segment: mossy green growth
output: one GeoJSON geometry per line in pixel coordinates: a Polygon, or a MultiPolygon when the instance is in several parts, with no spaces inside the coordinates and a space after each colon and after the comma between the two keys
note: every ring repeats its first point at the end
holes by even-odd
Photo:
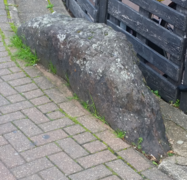
{"type": "Polygon", "coordinates": [[[122,131],[118,129],[114,131],[114,133],[116,136],[117,137],[123,139],[125,137],[126,133],[125,131],[122,131]]]}
{"type": "Polygon", "coordinates": [[[52,63],[51,61],[49,64],[49,70],[54,74],[58,73],[57,72],[56,68],[55,67],[52,63]]]}

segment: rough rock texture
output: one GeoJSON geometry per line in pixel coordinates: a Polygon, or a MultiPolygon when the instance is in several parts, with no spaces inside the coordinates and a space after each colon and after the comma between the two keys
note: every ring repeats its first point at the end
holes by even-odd
{"type": "Polygon", "coordinates": [[[103,116],[113,129],[119,129],[127,132],[126,138],[129,142],[133,142],[137,143],[139,137],[143,137],[142,149],[147,153],[152,154],[157,157],[166,153],[169,149],[168,141],[165,135],[165,127],[161,115],[158,102],[152,94],[147,88],[143,80],[143,77],[136,64],[137,59],[131,45],[123,34],[114,31],[104,24],[94,24],[82,19],[75,19],[55,13],[41,17],[38,17],[18,28],[18,35],[23,38],[24,43],[31,47],[32,51],[37,53],[41,63],[48,68],[50,62],[57,68],[57,74],[64,78],[68,77],[72,90],[84,101],[88,101],[92,105],[92,97],[99,115],[103,116]]]}

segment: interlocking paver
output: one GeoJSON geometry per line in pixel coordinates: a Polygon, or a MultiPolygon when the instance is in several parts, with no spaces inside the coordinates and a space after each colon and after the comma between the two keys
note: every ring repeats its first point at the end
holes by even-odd
{"type": "Polygon", "coordinates": [[[26,100],[25,99],[24,97],[19,94],[14,94],[16,95],[8,96],[7,99],[12,103],[16,103],[22,101],[26,100]]]}
{"type": "Polygon", "coordinates": [[[0,76],[6,75],[12,73],[7,69],[0,69],[0,76]]]}
{"type": "Polygon", "coordinates": [[[72,139],[71,138],[68,138],[58,141],[57,142],[67,154],[68,154],[73,158],[75,159],[80,157],[88,155],[88,152],[84,149],[72,139]]]}
{"type": "Polygon", "coordinates": [[[25,115],[29,117],[29,119],[30,119],[36,124],[45,123],[43,122],[47,122],[50,120],[36,108],[29,108],[31,109],[27,109],[22,111],[25,115]]]}
{"type": "Polygon", "coordinates": [[[33,175],[22,179],[19,180],[43,180],[36,174],[33,175]]]}
{"type": "Polygon", "coordinates": [[[104,165],[100,165],[95,167],[94,167],[80,172],[69,176],[71,179],[72,180],[94,180],[102,178],[108,176],[112,174],[112,172],[107,169],[104,165]]]}
{"type": "Polygon", "coordinates": [[[51,102],[52,103],[48,103],[37,107],[44,113],[46,113],[54,111],[58,109],[59,109],[57,105],[51,102]]]}
{"type": "Polygon", "coordinates": [[[52,143],[48,144],[38,147],[35,148],[21,153],[21,154],[27,162],[33,161],[33,160],[37,159],[53,154],[61,151],[61,150],[55,143],[52,143]]]}
{"type": "Polygon", "coordinates": [[[0,69],[8,68],[13,67],[15,67],[16,66],[14,62],[8,62],[4,63],[0,63],[0,69]]]}
{"type": "Polygon", "coordinates": [[[26,77],[24,78],[18,79],[11,81],[7,82],[12,86],[14,87],[19,86],[25,84],[31,83],[32,82],[30,78],[26,77]]]}
{"type": "Polygon", "coordinates": [[[9,68],[11,72],[16,73],[16,72],[20,72],[22,70],[18,67],[11,67],[13,68],[9,68]]]}
{"type": "Polygon", "coordinates": [[[121,160],[115,160],[117,161],[113,161],[105,164],[109,167],[123,179],[132,180],[142,180],[144,179],[131,168],[121,160]]]}
{"type": "Polygon", "coordinates": [[[22,165],[14,168],[12,169],[11,170],[13,174],[14,174],[16,178],[23,178],[23,177],[32,175],[38,172],[51,167],[53,166],[51,162],[47,159],[45,158],[41,158],[43,159],[39,159],[22,165]]]}
{"type": "Polygon", "coordinates": [[[83,144],[94,140],[97,139],[89,132],[85,132],[74,136],[73,137],[79,144],[83,144]]]}
{"type": "MultiPolygon", "coordinates": [[[[0,53],[0,57],[3,57],[8,56],[8,52],[4,51],[0,53]]],[[[1,15],[0,17],[0,24],[1,22],[1,15]]]]}
{"type": "Polygon", "coordinates": [[[52,121],[45,123],[39,125],[42,130],[43,128],[44,133],[45,132],[57,129],[62,128],[66,126],[74,124],[73,121],[72,121],[69,119],[65,117],[64,118],[52,121]]]}
{"type": "Polygon", "coordinates": [[[83,145],[83,147],[89,151],[89,152],[93,153],[107,149],[107,146],[101,142],[97,140],[98,141],[94,141],[83,145]]]}
{"type": "Polygon", "coordinates": [[[37,147],[38,146],[48,143],[62,139],[67,137],[68,136],[62,129],[58,129],[60,130],[57,130],[46,133],[36,136],[32,137],[31,139],[34,143],[37,147]]]}
{"type": "Polygon", "coordinates": [[[57,164],[57,167],[61,169],[65,174],[66,175],[72,174],[78,172],[82,170],[81,166],[79,165],[66,154],[64,152],[60,152],[60,153],[53,155],[49,156],[49,158],[56,166],[57,164]]]}
{"type": "MultiPolygon", "coordinates": [[[[41,105],[44,104],[51,102],[49,98],[47,96],[43,96],[41,97],[40,97],[30,100],[35,106],[41,105]]],[[[37,89],[37,91],[38,91],[38,90],[37,89]]],[[[40,91],[40,93],[41,93],[41,92],[40,91]]],[[[40,96],[40,95],[39,94],[39,96],[40,96]]],[[[32,97],[33,97],[33,96],[32,95],[32,97]]]]}
{"type": "Polygon", "coordinates": [[[17,92],[9,85],[5,82],[1,82],[3,83],[0,83],[0,92],[2,95],[6,97],[7,96],[14,95],[12,94],[17,94],[17,92]]]}
{"type": "Polygon", "coordinates": [[[139,171],[145,170],[151,167],[152,167],[151,163],[144,157],[138,152],[131,148],[129,148],[129,149],[118,152],[118,154],[134,167],[136,169],[139,171]]]}
{"type": "Polygon", "coordinates": [[[42,130],[34,124],[31,120],[27,119],[20,119],[22,120],[17,120],[13,122],[20,130],[24,132],[24,134],[25,134],[29,137],[31,137],[42,133],[42,130]]]}
{"type": "Polygon", "coordinates": [[[47,114],[48,117],[53,120],[58,119],[64,117],[65,117],[65,115],[59,111],[57,111],[47,114]]]}
{"type": "Polygon", "coordinates": [[[48,180],[68,180],[68,178],[64,176],[64,174],[59,170],[55,167],[52,167],[52,168],[45,170],[39,173],[43,179],[48,180]]]}
{"type": "Polygon", "coordinates": [[[0,116],[0,124],[3,124],[11,121],[21,119],[26,117],[19,111],[17,112],[16,112],[4,115],[0,116]]]}
{"type": "MultiPolygon", "coordinates": [[[[5,47],[1,46],[3,47],[0,47],[0,52],[6,51],[5,47]]],[[[1,15],[0,14],[0,16],[1,16],[1,15]]]]}
{"type": "Polygon", "coordinates": [[[34,80],[37,85],[42,89],[45,90],[45,89],[49,89],[55,86],[45,77],[37,77],[39,78],[35,78],[34,80]]]}
{"type": "Polygon", "coordinates": [[[10,123],[5,123],[7,124],[0,125],[0,135],[11,132],[17,129],[16,128],[15,126],[14,126],[10,123]]]}
{"type": "Polygon", "coordinates": [[[33,67],[25,67],[24,70],[29,76],[33,78],[34,77],[41,76],[42,75],[41,70],[40,72],[37,68],[33,67]]]}
{"type": "Polygon", "coordinates": [[[33,90],[28,92],[22,93],[27,99],[31,99],[39,97],[44,95],[44,93],[39,89],[35,89],[37,90],[33,90]]]}
{"type": "Polygon", "coordinates": [[[8,143],[4,138],[3,136],[0,136],[0,146],[8,144],[8,143]]]}
{"type": "Polygon", "coordinates": [[[16,179],[7,168],[3,165],[1,161],[0,162],[0,178],[3,180],[16,180],[16,179]]]}
{"type": "Polygon", "coordinates": [[[4,98],[4,97],[0,95],[0,106],[3,106],[9,104],[9,101],[4,98]]]}
{"type": "Polygon", "coordinates": [[[16,130],[12,132],[4,135],[5,139],[19,152],[24,151],[29,149],[33,149],[31,148],[35,147],[33,143],[32,144],[25,135],[18,130],[16,132],[16,130]]]}
{"type": "Polygon", "coordinates": [[[16,73],[4,76],[0,77],[5,81],[8,81],[17,79],[22,78],[26,76],[25,73],[21,72],[17,72],[19,73],[16,73]]]}
{"type": "Polygon", "coordinates": [[[116,175],[112,175],[114,176],[110,176],[102,179],[100,180],[120,180],[119,177],[116,176],[116,175]]]}
{"type": "Polygon", "coordinates": [[[15,88],[18,92],[23,93],[34,90],[38,89],[39,88],[35,85],[37,84],[31,83],[29,84],[28,84],[20,86],[15,87],[15,88]]]}
{"type": "Polygon", "coordinates": [[[9,145],[1,146],[0,149],[0,158],[5,164],[8,168],[12,168],[16,166],[21,165],[24,163],[25,163],[25,162],[21,156],[10,146],[12,145],[7,144],[9,145]]]}
{"type": "Polygon", "coordinates": [[[85,130],[85,129],[79,125],[75,125],[73,126],[72,126],[64,128],[64,129],[68,134],[73,135],[78,134],[86,131],[85,130]]]}

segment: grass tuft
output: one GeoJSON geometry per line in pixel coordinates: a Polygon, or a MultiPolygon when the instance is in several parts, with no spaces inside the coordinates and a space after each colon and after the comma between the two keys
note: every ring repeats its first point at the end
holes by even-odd
{"type": "Polygon", "coordinates": [[[52,73],[55,74],[57,73],[57,71],[55,67],[52,63],[51,61],[49,64],[49,68],[52,73]]]}
{"type": "Polygon", "coordinates": [[[122,131],[118,129],[119,130],[115,130],[114,133],[116,136],[117,137],[123,139],[125,137],[126,133],[125,131],[122,131]]]}

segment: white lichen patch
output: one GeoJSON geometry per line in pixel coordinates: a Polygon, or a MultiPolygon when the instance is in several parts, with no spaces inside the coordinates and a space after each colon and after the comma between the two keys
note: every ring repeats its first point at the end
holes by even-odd
{"type": "Polygon", "coordinates": [[[57,37],[58,38],[60,42],[62,42],[66,39],[66,35],[64,34],[58,34],[57,37]]]}

